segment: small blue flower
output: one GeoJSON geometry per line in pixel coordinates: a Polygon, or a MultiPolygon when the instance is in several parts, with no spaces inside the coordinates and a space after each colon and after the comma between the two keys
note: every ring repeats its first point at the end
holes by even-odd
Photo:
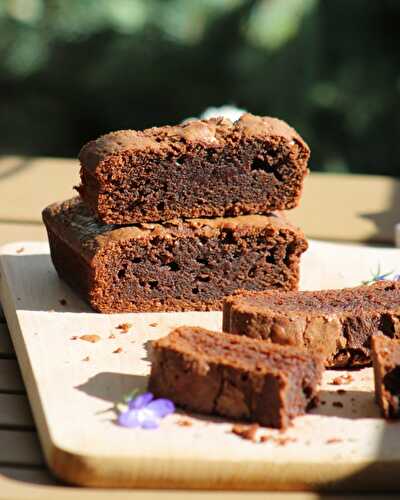
{"type": "Polygon", "coordinates": [[[172,401],[163,398],[155,399],[152,393],[146,392],[133,397],[126,402],[128,406],[126,410],[120,412],[117,420],[119,425],[126,427],[140,427],[144,429],[153,429],[158,427],[161,419],[175,411],[175,407],[172,401]]]}

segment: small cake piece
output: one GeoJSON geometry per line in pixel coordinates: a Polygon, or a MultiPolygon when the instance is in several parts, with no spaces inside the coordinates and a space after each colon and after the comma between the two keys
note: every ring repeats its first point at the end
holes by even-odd
{"type": "Polygon", "coordinates": [[[372,352],[372,359],[374,371],[375,389],[376,399],[385,418],[400,418],[400,342],[380,335],[374,335],[371,342],[372,352]]]}
{"type": "Polygon", "coordinates": [[[275,345],[262,341],[220,332],[213,332],[197,327],[184,326],[176,329],[167,336],[152,343],[152,364],[149,385],[149,390],[157,396],[171,399],[179,406],[196,412],[252,421],[268,426],[285,429],[294,417],[301,415],[314,404],[323,370],[322,359],[300,348],[275,345]]]}
{"type": "Polygon", "coordinates": [[[121,312],[205,310],[222,310],[222,298],[240,288],[259,290],[268,288],[297,289],[299,277],[299,257],[308,245],[300,231],[289,224],[281,215],[273,214],[266,216],[245,216],[234,218],[175,220],[162,224],[145,224],[123,227],[104,225],[92,216],[84,204],[78,199],[73,199],[60,204],[54,204],[44,210],[43,217],[48,233],[52,259],[58,274],[96,310],[104,313],[121,312]]]}
{"type": "Polygon", "coordinates": [[[243,293],[227,298],[224,304],[223,327],[224,331],[270,341],[276,343],[303,346],[312,351],[319,350],[323,353],[327,367],[351,367],[367,365],[371,363],[370,350],[370,338],[377,330],[390,337],[400,338],[400,282],[380,281],[371,285],[339,290],[330,290],[306,292],[289,292],[269,291],[258,293],[243,293]]]}
{"type": "Polygon", "coordinates": [[[110,133],[86,144],[79,154],[81,165],[81,185],[77,188],[84,201],[103,222],[110,224],[126,224],[163,221],[175,218],[233,216],[254,213],[266,214],[271,211],[289,209],[297,206],[300,198],[310,152],[308,147],[298,134],[284,122],[277,119],[246,114],[234,123],[225,118],[192,121],[182,125],[153,128],[142,131],[126,130],[110,133]]]}

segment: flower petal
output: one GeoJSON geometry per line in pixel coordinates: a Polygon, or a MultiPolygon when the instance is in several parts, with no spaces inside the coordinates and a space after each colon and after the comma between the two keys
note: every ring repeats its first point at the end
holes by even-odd
{"type": "Polygon", "coordinates": [[[118,424],[124,427],[130,427],[132,428],[140,426],[141,424],[137,410],[127,410],[127,411],[120,413],[117,420],[118,424]]]}
{"type": "Polygon", "coordinates": [[[162,418],[174,412],[175,411],[175,407],[173,402],[167,399],[161,398],[152,401],[146,406],[146,410],[150,410],[151,411],[157,416],[161,418],[162,418]]]}
{"type": "Polygon", "coordinates": [[[140,409],[145,407],[152,401],[154,397],[152,393],[148,392],[147,392],[140,394],[133,399],[129,402],[129,409],[140,409]]]}
{"type": "Polygon", "coordinates": [[[155,418],[146,418],[146,419],[142,421],[141,426],[144,429],[154,429],[159,427],[159,423],[160,421],[159,419],[154,417],[155,418]]]}

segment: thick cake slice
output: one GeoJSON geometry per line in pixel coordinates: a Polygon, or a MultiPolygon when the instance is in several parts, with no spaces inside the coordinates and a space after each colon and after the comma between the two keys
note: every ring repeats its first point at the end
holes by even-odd
{"type": "Polygon", "coordinates": [[[376,400],[381,408],[383,415],[387,418],[400,418],[400,342],[380,335],[376,335],[372,337],[371,345],[372,347],[372,359],[374,371],[375,389],[376,400]]]}
{"type": "Polygon", "coordinates": [[[371,336],[378,331],[389,337],[400,338],[400,282],[380,281],[371,285],[339,290],[330,290],[310,292],[279,292],[245,293],[227,298],[224,304],[223,329],[228,332],[246,335],[253,338],[268,340],[275,343],[303,346],[311,351],[320,350],[324,353],[326,367],[352,367],[370,364],[370,344],[371,336]]]}
{"type": "Polygon", "coordinates": [[[80,199],[72,199],[60,204],[54,204],[44,210],[43,217],[48,233],[53,263],[60,276],[98,311],[108,313],[117,312],[207,310],[217,310],[222,308],[222,298],[240,288],[258,290],[269,288],[296,289],[298,285],[300,255],[308,246],[302,233],[287,222],[281,215],[273,214],[266,216],[245,216],[234,218],[175,220],[162,224],[144,224],[125,227],[105,225],[94,219],[80,199]]]}
{"type": "Polygon", "coordinates": [[[110,224],[129,224],[183,218],[229,216],[289,209],[298,205],[310,152],[308,147],[298,134],[284,122],[277,119],[246,114],[234,123],[224,118],[190,122],[183,125],[153,128],[142,131],[125,130],[111,133],[90,142],[82,148],[79,157],[81,164],[81,185],[78,189],[84,201],[103,222],[110,224]]]}
{"type": "Polygon", "coordinates": [[[197,327],[180,327],[171,332],[168,336],[153,342],[151,371],[149,389],[157,396],[169,398],[182,407],[199,413],[216,414],[230,418],[254,421],[264,425],[279,428],[287,428],[291,419],[304,413],[308,407],[312,406],[317,394],[317,388],[323,372],[323,365],[321,357],[310,355],[305,349],[274,345],[259,340],[218,332],[213,332],[197,327]]]}

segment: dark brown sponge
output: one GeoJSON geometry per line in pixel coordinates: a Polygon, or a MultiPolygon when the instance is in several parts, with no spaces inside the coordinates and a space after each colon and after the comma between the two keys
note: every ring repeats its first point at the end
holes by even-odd
{"type": "Polygon", "coordinates": [[[269,291],[258,293],[244,293],[226,299],[224,304],[223,329],[228,332],[246,335],[253,338],[268,340],[275,343],[304,346],[312,351],[321,350],[324,354],[326,367],[353,367],[371,364],[370,349],[370,341],[373,334],[379,331],[389,337],[400,338],[400,282],[381,281],[371,285],[339,290],[330,290],[310,292],[289,292],[269,291]]]}
{"type": "Polygon", "coordinates": [[[183,125],[153,128],[142,131],[124,130],[108,134],[88,143],[82,149],[79,156],[81,164],[81,185],[77,188],[83,200],[102,221],[109,224],[127,224],[168,220],[174,218],[232,216],[255,213],[265,214],[272,211],[289,209],[298,205],[310,153],[308,146],[296,132],[283,121],[273,118],[245,114],[235,123],[223,118],[189,122],[183,125]]]}
{"type": "Polygon", "coordinates": [[[323,371],[323,364],[320,357],[310,355],[305,349],[274,345],[262,341],[220,332],[213,332],[197,327],[181,327],[174,330],[167,336],[152,343],[152,365],[149,386],[149,390],[157,396],[169,398],[181,407],[201,413],[219,415],[231,418],[254,421],[264,425],[279,428],[286,428],[293,418],[304,413],[314,402],[323,371]]]}
{"type": "Polygon", "coordinates": [[[299,261],[301,253],[307,249],[307,243],[301,231],[291,225],[279,214],[244,216],[230,218],[174,220],[162,224],[142,224],[123,227],[102,224],[91,215],[87,208],[79,199],[75,198],[59,204],[53,204],[44,210],[43,217],[48,233],[52,259],[58,274],[96,310],[102,312],[213,310],[221,310],[223,297],[241,288],[252,290],[275,288],[290,290],[297,288],[299,279],[299,261]]]}

